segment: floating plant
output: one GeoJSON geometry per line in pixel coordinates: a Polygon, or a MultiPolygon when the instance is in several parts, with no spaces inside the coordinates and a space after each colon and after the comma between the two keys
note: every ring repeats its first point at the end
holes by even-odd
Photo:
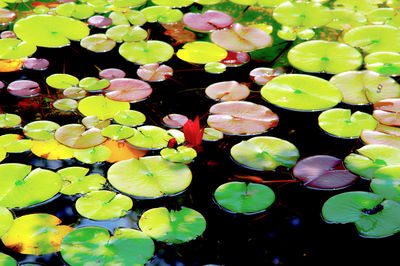
{"type": "Polygon", "coordinates": [[[100,95],[95,96],[90,96],[83,99],[79,102],[78,109],[84,116],[97,116],[98,119],[103,120],[109,119],[113,117],[118,111],[126,110],[130,110],[130,105],[128,102],[124,102],[116,101],[100,95]]]}
{"type": "Polygon", "coordinates": [[[7,208],[0,206],[0,237],[4,235],[10,228],[12,225],[14,221],[14,219],[13,215],[7,208]]]}
{"type": "Polygon", "coordinates": [[[21,117],[15,114],[7,113],[3,113],[1,114],[0,115],[0,128],[11,128],[16,127],[21,124],[21,117]]]}
{"type": "Polygon", "coordinates": [[[52,140],[42,141],[33,141],[33,145],[31,149],[32,153],[39,157],[44,158],[48,160],[52,160],[69,159],[73,157],[74,149],[71,148],[64,145],[53,139],[52,140]]]}
{"type": "Polygon", "coordinates": [[[110,81],[110,85],[105,89],[106,93],[106,97],[110,99],[115,101],[126,102],[137,102],[145,99],[150,96],[153,90],[150,85],[146,82],[137,79],[125,78],[117,78],[119,79],[114,79],[110,81]]]}
{"type": "Polygon", "coordinates": [[[38,96],[41,90],[40,85],[36,82],[29,80],[19,80],[11,82],[8,86],[7,90],[9,93],[15,96],[24,97],[31,97],[38,96]]]}
{"type": "Polygon", "coordinates": [[[119,25],[114,27],[110,28],[106,31],[106,37],[115,42],[131,42],[144,41],[148,36],[148,35],[147,31],[143,29],[139,26],[119,25]]]}
{"type": "Polygon", "coordinates": [[[165,148],[160,151],[160,154],[162,158],[166,160],[171,162],[188,164],[189,163],[197,156],[197,153],[195,149],[189,147],[183,146],[178,146],[176,149],[172,148],[165,148]]]}
{"type": "Polygon", "coordinates": [[[61,127],[57,129],[54,135],[55,139],[60,143],[66,146],[77,149],[84,149],[96,146],[102,144],[106,139],[101,135],[101,130],[94,128],[86,129],[86,127],[80,124],[69,124],[61,127]]]}
{"type": "Polygon", "coordinates": [[[110,68],[102,70],[99,72],[99,76],[102,78],[110,80],[117,78],[123,78],[127,75],[126,74],[123,70],[115,68],[110,68]]]}
{"type": "Polygon", "coordinates": [[[46,78],[46,83],[50,86],[57,89],[65,89],[78,85],[79,81],[80,80],[71,75],[67,74],[52,74],[46,78]]]}
{"type": "Polygon", "coordinates": [[[68,195],[81,194],[85,194],[89,192],[94,191],[101,189],[106,182],[106,179],[102,176],[98,174],[93,174],[87,175],[90,169],[82,167],[78,167],[70,167],[59,170],[56,172],[63,178],[63,184],[60,193],[68,195]]]}
{"type": "Polygon", "coordinates": [[[2,51],[0,54],[0,59],[17,59],[26,57],[31,55],[35,53],[36,51],[36,46],[30,42],[20,41],[22,40],[16,39],[9,38],[5,39],[0,39],[0,50],[2,51]]]}
{"type": "Polygon", "coordinates": [[[114,40],[110,39],[104,34],[94,34],[84,38],[80,41],[80,45],[90,51],[95,52],[102,52],[102,53],[110,51],[116,46],[116,42],[114,40]]]}
{"type": "Polygon", "coordinates": [[[112,21],[113,26],[114,25],[141,25],[146,24],[147,20],[144,14],[141,12],[137,10],[130,10],[126,11],[115,11],[110,13],[109,17],[112,21]]]}
{"type": "Polygon", "coordinates": [[[61,111],[67,112],[68,111],[73,111],[78,108],[78,103],[76,100],[72,99],[64,98],[65,99],[60,99],[56,100],[53,104],[53,107],[61,111]]]}
{"type": "Polygon", "coordinates": [[[126,160],[134,158],[137,159],[147,154],[147,150],[137,149],[133,147],[128,142],[124,141],[118,141],[108,140],[102,144],[104,146],[108,148],[111,152],[111,153],[106,161],[112,163],[126,160]]]}
{"type": "Polygon", "coordinates": [[[87,116],[84,118],[81,121],[84,126],[89,129],[91,128],[95,128],[102,129],[110,125],[111,124],[111,120],[110,119],[106,119],[104,120],[98,119],[96,115],[92,115],[94,116],[87,116]]]}
{"type": "Polygon", "coordinates": [[[166,65],[160,65],[157,63],[153,63],[155,64],[148,64],[140,66],[137,71],[137,75],[142,79],[146,81],[153,82],[158,82],[163,81],[167,79],[173,75],[173,69],[170,67],[166,65]]]}
{"type": "Polygon", "coordinates": [[[205,141],[211,141],[211,142],[220,140],[224,137],[223,132],[220,131],[213,128],[204,128],[204,132],[202,140],[203,139],[205,141]]]}
{"type": "Polygon", "coordinates": [[[196,31],[203,32],[207,32],[219,29],[227,28],[233,23],[234,19],[230,15],[220,11],[212,10],[208,10],[202,14],[198,13],[187,13],[183,16],[182,20],[186,27],[196,31]]]}
{"type": "Polygon", "coordinates": [[[6,254],[2,253],[0,253],[0,264],[3,265],[12,266],[16,266],[18,265],[16,260],[12,257],[6,254]]]}
{"type": "Polygon", "coordinates": [[[132,137],[127,139],[128,142],[137,148],[148,149],[150,150],[155,149],[155,150],[163,148],[167,146],[168,142],[172,137],[166,130],[160,127],[149,125],[138,127],[136,132],[132,137]]]}
{"type": "Polygon", "coordinates": [[[242,84],[240,84],[236,81],[223,81],[225,82],[220,82],[212,84],[207,87],[205,91],[206,95],[211,98],[218,101],[229,101],[242,100],[246,98],[250,94],[250,90],[249,89],[246,85],[242,84]]]}
{"type": "Polygon", "coordinates": [[[148,22],[170,23],[174,23],[179,21],[183,18],[183,13],[178,9],[174,9],[167,6],[151,6],[141,10],[145,17],[148,22]]]}
{"type": "Polygon", "coordinates": [[[31,140],[29,139],[24,139],[23,136],[16,134],[6,134],[0,136],[0,147],[2,147],[9,153],[19,153],[24,152],[30,150],[33,144],[31,140]]]}
{"type": "Polygon", "coordinates": [[[171,128],[182,128],[188,120],[189,119],[185,116],[180,114],[168,114],[167,116],[163,117],[163,119],[162,120],[165,125],[171,128]]]}
{"type": "Polygon", "coordinates": [[[390,126],[400,126],[400,118],[398,114],[400,110],[400,98],[387,98],[374,103],[374,108],[373,115],[379,122],[379,123],[390,126]]]}
{"type": "Polygon", "coordinates": [[[106,127],[101,130],[103,136],[109,138],[113,140],[120,140],[129,138],[135,134],[135,130],[130,127],[118,125],[110,125],[106,127]]]}
{"type": "Polygon", "coordinates": [[[377,53],[372,53],[366,56],[364,60],[366,69],[375,71],[381,74],[386,75],[396,76],[400,74],[400,55],[399,53],[389,52],[375,52],[377,53]]]}
{"type": "Polygon", "coordinates": [[[204,64],[212,62],[217,62],[225,59],[228,54],[226,50],[222,48],[217,45],[210,42],[198,41],[194,41],[196,42],[187,43],[180,49],[177,51],[176,56],[182,60],[191,63],[204,64]]]}
{"type": "Polygon", "coordinates": [[[131,126],[137,126],[141,125],[145,122],[146,118],[144,114],[138,111],[132,110],[123,110],[116,113],[115,113],[113,117],[114,121],[122,125],[131,126]]]}

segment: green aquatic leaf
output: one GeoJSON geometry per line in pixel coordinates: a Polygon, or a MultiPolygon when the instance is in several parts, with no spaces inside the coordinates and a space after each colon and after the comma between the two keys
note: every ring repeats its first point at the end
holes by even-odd
{"type": "Polygon", "coordinates": [[[23,139],[23,136],[16,134],[6,134],[0,136],[0,147],[2,147],[9,153],[19,153],[27,151],[31,149],[33,144],[31,140],[27,139],[23,139]]]}
{"type": "Polygon", "coordinates": [[[111,150],[105,146],[99,145],[98,146],[90,148],[75,150],[73,154],[74,157],[80,161],[85,163],[88,164],[92,164],[105,161],[111,156],[111,150]]]}
{"type": "Polygon", "coordinates": [[[98,190],[102,188],[106,182],[105,178],[99,174],[93,174],[87,175],[90,169],[82,167],[69,167],[56,171],[62,178],[63,182],[62,187],[60,193],[68,195],[81,194],[85,194],[89,192],[98,190]]]}
{"type": "Polygon", "coordinates": [[[169,148],[165,148],[161,150],[160,154],[162,158],[172,162],[179,163],[189,164],[197,155],[197,151],[192,148],[184,146],[180,146],[176,148],[178,149],[169,148]]]}
{"type": "Polygon", "coordinates": [[[30,42],[22,41],[18,39],[8,38],[4,39],[0,39],[0,59],[18,59],[30,56],[36,52],[36,45],[30,42]]]}
{"type": "Polygon", "coordinates": [[[132,137],[127,139],[129,143],[138,148],[145,149],[160,149],[165,147],[168,145],[168,141],[173,137],[164,129],[156,126],[148,125],[138,127],[135,133],[132,137]]]}
{"type": "Polygon", "coordinates": [[[97,116],[98,119],[103,120],[109,119],[113,117],[118,111],[126,110],[130,110],[130,104],[127,102],[121,102],[112,100],[100,95],[96,96],[90,96],[83,99],[79,102],[78,106],[78,110],[85,116],[97,116]]]}
{"type": "MultiPolygon", "coordinates": [[[[13,215],[7,208],[0,206],[0,237],[2,236],[9,230],[13,223],[14,219],[13,215]]],[[[1,264],[1,256],[0,258],[0,265],[4,265],[5,264],[1,264]]]]}

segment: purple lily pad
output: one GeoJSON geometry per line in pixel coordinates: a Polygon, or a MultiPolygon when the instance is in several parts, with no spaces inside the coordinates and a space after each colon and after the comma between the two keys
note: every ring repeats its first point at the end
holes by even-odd
{"type": "Polygon", "coordinates": [[[15,33],[13,32],[15,31],[3,31],[2,33],[1,31],[0,37],[1,39],[12,38],[16,39],[17,37],[15,33]]]}
{"type": "Polygon", "coordinates": [[[30,80],[18,80],[9,84],[7,88],[7,91],[11,94],[15,96],[24,97],[32,97],[37,96],[40,92],[41,91],[40,87],[38,83],[30,80]]]}
{"type": "Polygon", "coordinates": [[[330,190],[341,189],[346,187],[352,184],[359,176],[352,174],[349,170],[345,169],[342,160],[332,156],[324,155],[316,155],[305,158],[301,160],[294,166],[293,171],[293,176],[303,182],[306,187],[325,190],[330,190]]]}
{"type": "Polygon", "coordinates": [[[148,97],[152,93],[152,89],[150,85],[143,81],[137,79],[125,78],[117,78],[119,79],[114,79],[110,81],[110,85],[106,90],[105,88],[106,93],[106,97],[112,100],[126,102],[137,102],[143,100],[148,97]]]}
{"type": "Polygon", "coordinates": [[[41,58],[29,58],[24,61],[24,68],[28,69],[37,70],[43,70],[47,69],[49,65],[49,61],[47,59],[41,58]]]}
{"type": "Polygon", "coordinates": [[[106,28],[112,24],[112,19],[104,17],[105,16],[98,15],[97,15],[90,17],[88,20],[88,24],[94,26],[98,28],[106,28]]]}
{"type": "Polygon", "coordinates": [[[106,79],[110,80],[119,78],[123,78],[127,75],[126,74],[123,70],[115,68],[110,68],[102,70],[99,74],[100,77],[106,79]]]}
{"type": "Polygon", "coordinates": [[[183,16],[182,20],[185,26],[195,31],[208,32],[214,30],[222,29],[228,27],[233,23],[234,19],[230,15],[220,11],[209,10],[202,14],[198,13],[187,13],[183,16]]]}

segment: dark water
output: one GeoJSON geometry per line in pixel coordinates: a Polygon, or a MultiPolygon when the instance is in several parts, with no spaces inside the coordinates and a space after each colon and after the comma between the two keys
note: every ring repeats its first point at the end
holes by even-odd
{"type": "MultiPolygon", "coordinates": [[[[325,223],[320,214],[322,206],[326,199],[342,191],[321,191],[307,189],[299,183],[278,183],[270,185],[276,195],[276,201],[266,212],[252,216],[227,214],[213,202],[212,194],[218,186],[232,179],[235,174],[258,175],[266,180],[283,179],[292,179],[289,169],[279,169],[273,172],[261,173],[242,168],[231,161],[229,154],[230,147],[247,137],[226,136],[223,140],[215,143],[204,143],[204,149],[190,166],[193,174],[193,181],[188,190],[178,196],[152,200],[134,200],[134,210],[125,217],[108,221],[92,221],[79,217],[74,208],[74,202],[78,197],[60,196],[46,204],[24,210],[14,210],[16,217],[30,213],[43,212],[56,215],[66,224],[78,227],[89,225],[103,226],[112,230],[119,227],[138,228],[137,222],[141,214],[149,208],[165,206],[171,209],[178,209],[182,206],[193,208],[203,214],[207,222],[207,228],[203,235],[197,239],[181,245],[168,245],[157,241],[155,255],[147,265],[203,265],[207,264],[232,265],[399,265],[391,260],[396,258],[399,241],[398,235],[382,239],[367,239],[359,236],[354,224],[336,225],[325,223]],[[378,264],[372,264],[372,260],[379,260],[378,264]]],[[[249,73],[252,68],[269,65],[264,63],[251,62],[241,67],[228,69],[225,73],[218,75],[208,74],[200,70],[202,66],[193,66],[175,58],[165,64],[174,68],[175,72],[172,80],[152,84],[154,91],[151,97],[145,101],[131,105],[131,109],[142,111],[147,117],[147,124],[161,125],[161,118],[170,113],[182,113],[193,119],[196,115],[203,117],[201,124],[205,124],[208,110],[214,102],[204,96],[204,88],[215,82],[233,80],[250,83],[249,73]]],[[[40,48],[34,56],[38,58],[47,58],[50,62],[50,68],[45,71],[22,71],[17,73],[1,74],[0,79],[7,84],[15,79],[31,79],[41,83],[44,94],[47,94],[44,80],[48,75],[56,73],[66,73],[75,75],[80,79],[87,76],[98,77],[98,71],[95,65],[101,69],[112,67],[121,68],[127,73],[127,77],[136,78],[137,65],[123,60],[114,49],[111,53],[103,54],[89,53],[74,42],[72,46],[59,49],[46,49],[40,48]]],[[[288,140],[298,147],[302,158],[310,155],[327,154],[343,158],[362,144],[356,140],[341,140],[326,135],[318,128],[317,121],[318,113],[300,113],[280,109],[266,103],[257,92],[253,92],[247,100],[263,104],[274,110],[281,117],[278,127],[264,134],[288,140]]],[[[48,102],[41,101],[39,97],[23,100],[38,103],[44,114],[38,114],[30,107],[22,107],[17,104],[22,100],[9,95],[4,89],[0,93],[1,108],[6,112],[17,113],[23,117],[25,124],[31,121],[41,119],[52,120],[62,124],[78,122],[83,118],[78,113],[65,113],[52,110],[48,102]]],[[[56,169],[73,165],[82,165],[105,176],[110,164],[85,165],[74,160],[62,161],[49,161],[38,158],[34,155],[28,153],[20,155],[9,155],[4,162],[30,163],[37,167],[56,169]]],[[[50,254],[42,256],[25,256],[9,250],[3,246],[2,252],[9,254],[22,263],[41,263],[45,265],[65,265],[59,254],[50,254]]],[[[355,184],[343,191],[369,190],[369,181],[358,180],[355,184]]],[[[51,95],[61,98],[61,93],[49,88],[51,95]]],[[[250,89],[257,91],[261,88],[253,84],[250,89]]],[[[10,130],[2,130],[2,134],[11,133],[10,130]]],[[[363,111],[372,111],[365,107],[363,111]]],[[[16,134],[22,131],[14,130],[16,134]]]]}

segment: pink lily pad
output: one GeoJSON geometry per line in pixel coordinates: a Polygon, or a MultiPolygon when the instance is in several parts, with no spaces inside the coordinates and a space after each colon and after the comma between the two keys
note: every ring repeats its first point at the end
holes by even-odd
{"type": "Polygon", "coordinates": [[[259,85],[264,85],[270,81],[274,78],[284,73],[282,68],[278,68],[274,69],[270,68],[260,67],[253,69],[250,73],[250,78],[256,83],[259,85]]]}
{"type": "Polygon", "coordinates": [[[47,69],[49,65],[49,61],[47,59],[39,58],[29,58],[24,61],[24,68],[28,69],[37,70],[43,70],[47,69]]]}
{"type": "Polygon", "coordinates": [[[105,16],[98,15],[97,15],[90,17],[88,20],[88,24],[94,26],[98,28],[106,28],[112,24],[112,19],[104,17],[105,16]]]}
{"type": "Polygon", "coordinates": [[[236,101],[245,99],[250,93],[249,89],[246,85],[238,83],[237,81],[223,81],[225,82],[221,82],[215,83],[207,87],[205,91],[206,95],[211,98],[218,101],[236,101]]]}
{"type": "Polygon", "coordinates": [[[93,147],[101,144],[107,139],[102,136],[101,130],[97,128],[91,128],[86,131],[86,127],[80,124],[67,124],[57,129],[54,136],[57,141],[62,144],[71,148],[80,149],[84,149],[93,147]]]}
{"type": "Polygon", "coordinates": [[[12,38],[16,39],[17,37],[15,33],[13,32],[15,31],[3,31],[2,33],[1,31],[0,37],[1,39],[12,38]]]}
{"type": "Polygon", "coordinates": [[[233,67],[240,66],[246,63],[250,60],[250,57],[248,53],[246,52],[227,51],[228,53],[228,54],[225,59],[224,59],[219,62],[224,64],[224,65],[233,67]]]}
{"type": "Polygon", "coordinates": [[[178,114],[170,114],[166,116],[162,119],[162,120],[165,125],[172,128],[179,128],[183,127],[186,122],[188,121],[188,117],[184,115],[178,114]]]}
{"type": "Polygon", "coordinates": [[[374,109],[373,116],[381,123],[385,125],[392,126],[400,126],[400,98],[388,98],[390,99],[385,99],[374,103],[374,109]]]}
{"type": "Polygon", "coordinates": [[[7,91],[11,94],[15,96],[26,97],[30,97],[37,96],[40,92],[41,90],[39,84],[36,82],[28,80],[18,80],[9,84],[7,88],[7,91]]]}
{"type": "Polygon", "coordinates": [[[105,88],[107,98],[117,101],[128,102],[137,102],[143,100],[151,95],[152,91],[151,86],[147,83],[143,81],[137,79],[125,78],[117,78],[119,79],[114,79],[110,81],[110,85],[106,90],[105,88]]]}
{"type": "Polygon", "coordinates": [[[153,63],[155,64],[148,64],[140,66],[137,71],[137,75],[142,79],[146,81],[153,82],[163,81],[167,79],[169,77],[173,75],[173,69],[170,67],[166,65],[160,65],[157,63],[153,63]]]}
{"type": "Polygon", "coordinates": [[[106,79],[110,80],[118,78],[123,78],[127,75],[126,74],[123,70],[115,68],[110,68],[102,70],[99,74],[100,77],[106,79]]]}
{"type": "Polygon", "coordinates": [[[294,166],[293,171],[293,175],[298,179],[303,182],[306,187],[319,189],[330,190],[339,189],[344,188],[352,184],[359,176],[353,174],[348,170],[344,166],[342,160],[332,156],[324,155],[317,155],[302,159],[294,166]]]}
{"type": "Polygon", "coordinates": [[[391,146],[393,147],[400,148],[400,136],[382,132],[375,130],[376,131],[368,130],[364,130],[360,136],[363,142],[367,144],[379,144],[391,146]]]}
{"type": "Polygon", "coordinates": [[[234,20],[230,15],[220,11],[209,10],[202,14],[198,13],[187,13],[183,16],[182,20],[185,26],[195,31],[206,32],[225,28],[230,26],[234,21],[234,20]]]}
{"type": "Polygon", "coordinates": [[[227,134],[238,135],[254,135],[262,133],[277,125],[279,120],[278,116],[265,106],[245,101],[232,101],[230,102],[225,102],[216,104],[211,107],[209,112],[211,113],[207,121],[208,125],[227,134]]]}
{"type": "Polygon", "coordinates": [[[377,127],[376,127],[375,131],[377,131],[388,134],[400,137],[400,127],[384,125],[385,124],[378,123],[377,127]]]}
{"type": "Polygon", "coordinates": [[[228,50],[235,51],[252,51],[270,46],[272,43],[272,39],[270,35],[264,31],[260,29],[253,27],[246,27],[238,23],[234,23],[229,29],[217,30],[211,33],[211,40],[216,44],[228,50]]]}

